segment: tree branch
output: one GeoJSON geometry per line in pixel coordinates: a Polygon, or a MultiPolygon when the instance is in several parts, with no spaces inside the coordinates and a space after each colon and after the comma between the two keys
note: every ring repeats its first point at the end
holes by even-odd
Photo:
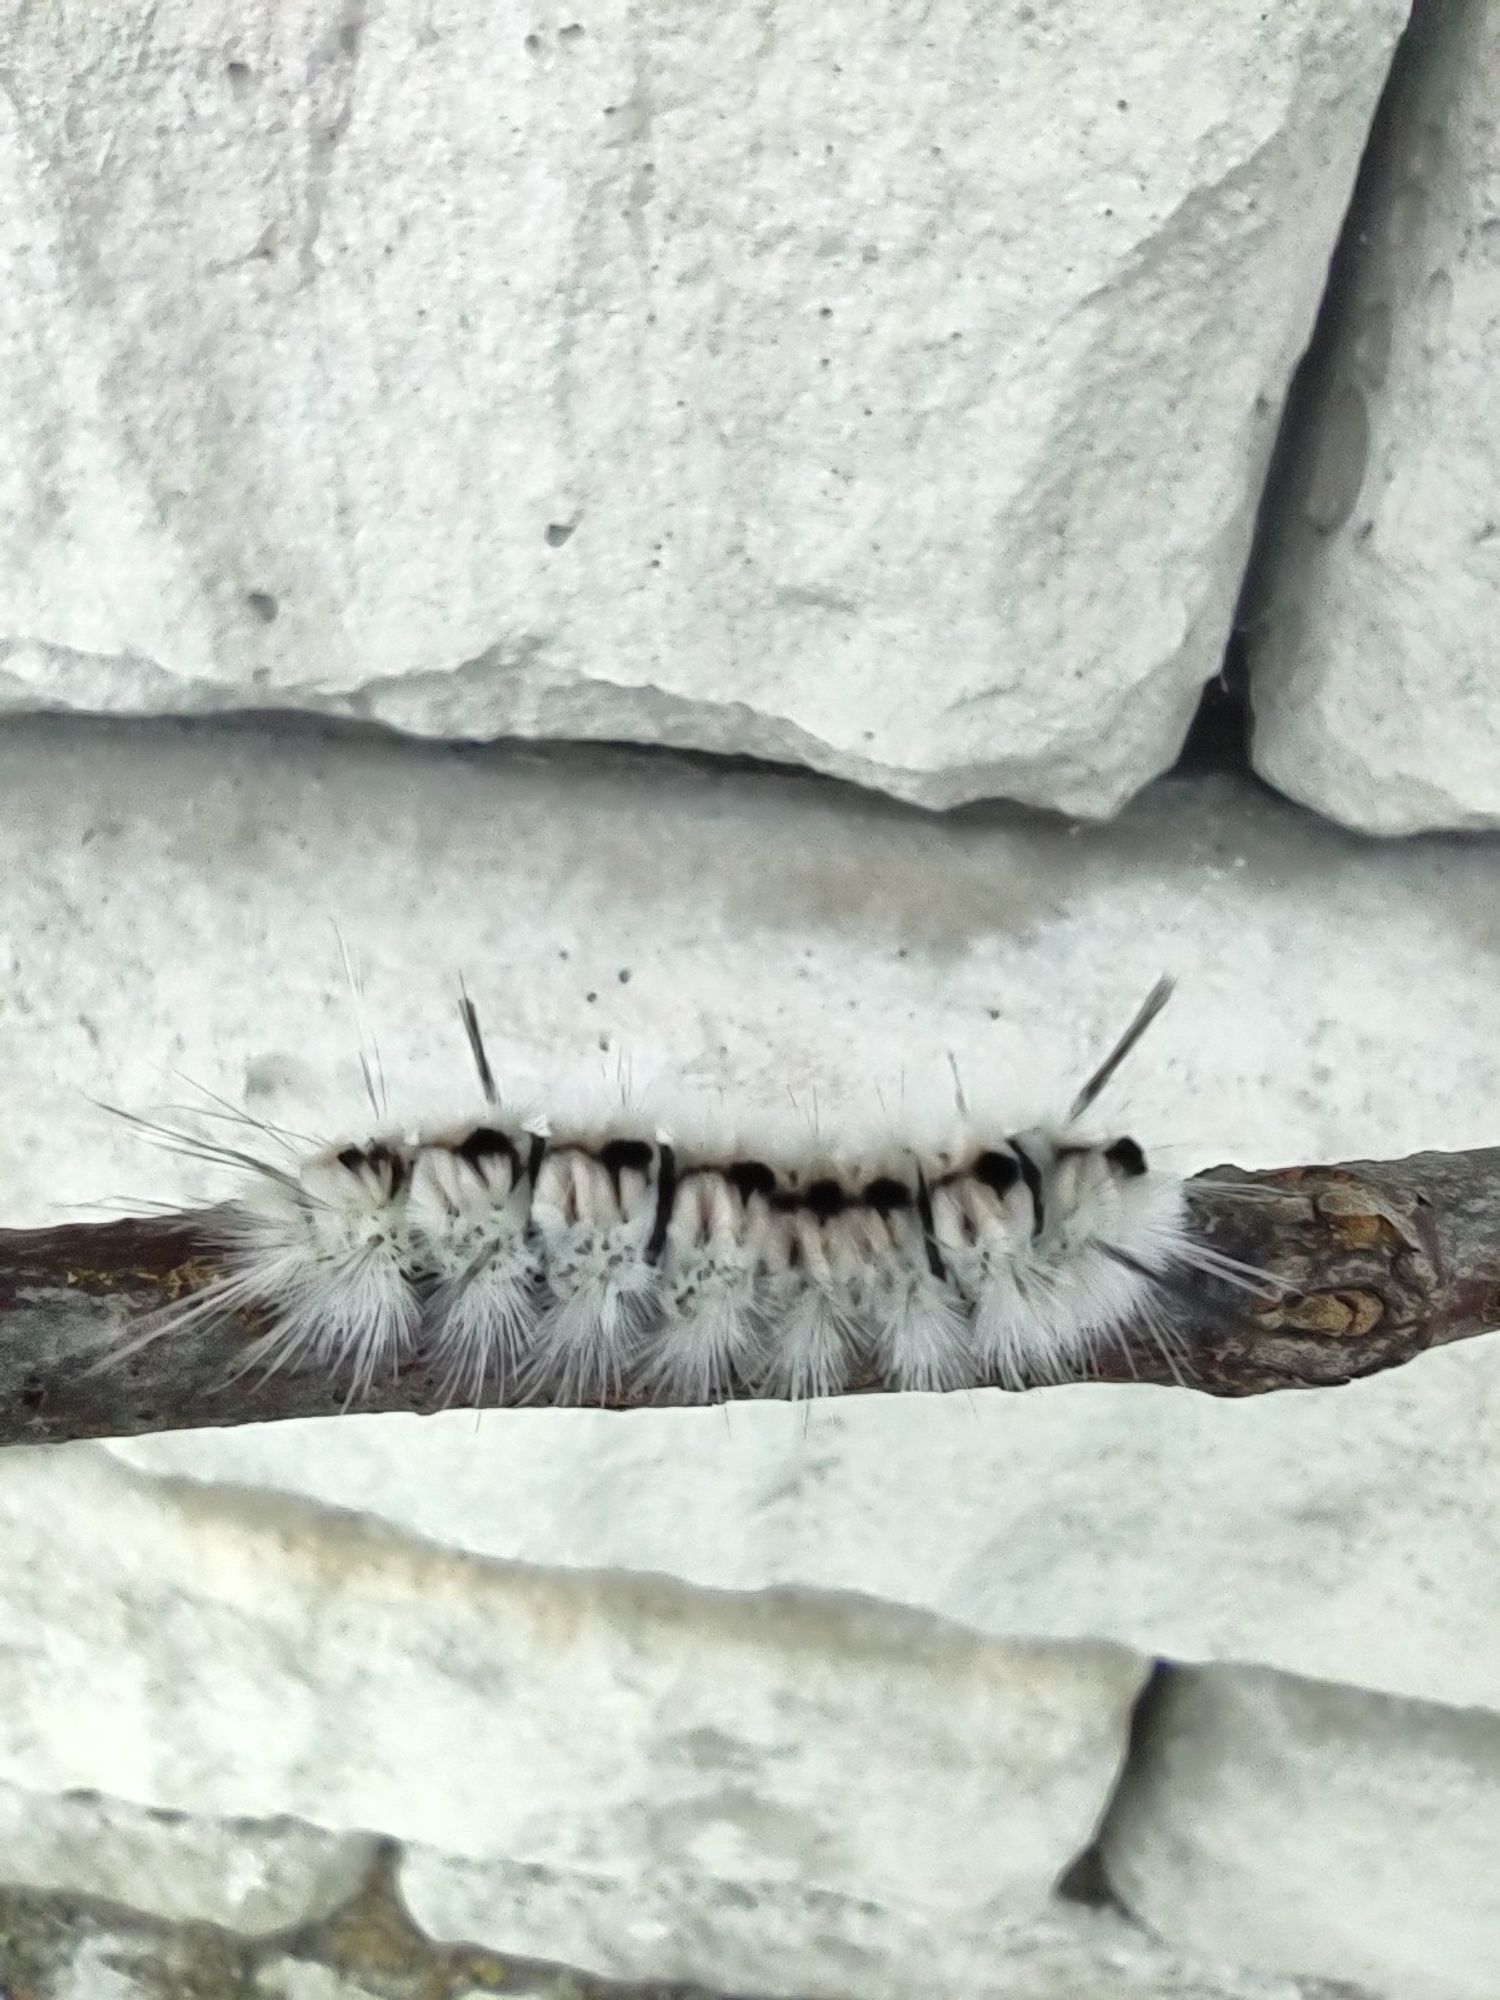
{"type": "MultiPolygon", "coordinates": [[[[1245,1295],[1216,1281],[1192,1279],[1177,1298],[1177,1317],[1186,1332],[1186,1354],[1170,1360],[1144,1329],[1104,1356],[1088,1379],[1168,1383],[1227,1397],[1335,1385],[1406,1362],[1424,1350],[1500,1327],[1500,1147],[1467,1153],[1251,1173],[1222,1167],[1189,1185],[1198,1227],[1215,1248],[1268,1272],[1281,1286],[1274,1301],[1245,1295]]],[[[337,1414],[346,1407],[340,1387],[313,1371],[227,1381],[248,1342],[261,1331],[252,1318],[163,1337],[116,1366],[96,1365],[143,1314],[188,1295],[218,1270],[203,1230],[208,1212],[196,1217],[133,1220],[0,1234],[0,1446],[337,1414]]],[[[362,1410],[429,1412],[442,1406],[435,1379],[419,1358],[357,1405],[362,1410]]]]}

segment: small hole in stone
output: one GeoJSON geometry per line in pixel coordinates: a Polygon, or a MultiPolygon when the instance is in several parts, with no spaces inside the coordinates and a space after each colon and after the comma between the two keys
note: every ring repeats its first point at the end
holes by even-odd
{"type": "Polygon", "coordinates": [[[546,528],[545,539],[548,546],[554,548],[560,547],[568,541],[575,531],[576,523],[552,523],[546,528]]]}
{"type": "Polygon", "coordinates": [[[231,84],[237,88],[243,88],[253,80],[253,72],[248,64],[238,59],[231,59],[226,64],[226,74],[231,84]]]}
{"type": "Polygon", "coordinates": [[[541,36],[533,31],[525,36],[523,45],[528,52],[533,53],[537,52],[541,46],[541,36]]]}
{"type": "Polygon", "coordinates": [[[268,593],[257,591],[246,592],[245,601],[247,609],[260,621],[267,624],[274,622],[279,612],[279,606],[276,598],[268,593]]]}
{"type": "Polygon", "coordinates": [[[582,36],[585,32],[582,23],[574,22],[565,25],[559,29],[559,38],[563,40],[574,40],[582,36]]]}

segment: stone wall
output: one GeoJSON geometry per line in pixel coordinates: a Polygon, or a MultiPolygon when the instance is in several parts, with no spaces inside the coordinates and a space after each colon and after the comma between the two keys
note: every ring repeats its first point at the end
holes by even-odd
{"type": "MultiPolygon", "coordinates": [[[[0,1080],[0,1222],[25,1228],[105,1200],[200,1201],[220,1189],[94,1107],[153,1108],[198,1085],[296,1130],[348,1116],[360,1073],[333,925],[365,969],[367,1009],[401,1102],[454,1103],[464,1084],[451,995],[465,977],[509,1091],[545,1100],[582,1071],[684,1080],[732,1101],[849,1107],[969,1088],[1024,1115],[1056,1105],[1165,967],[1180,992],[1120,1083],[1122,1115],[1184,1171],[1494,1143],[1500,943],[1493,841],[1362,836],[1494,825],[1500,800],[1500,422],[1489,386],[1500,318],[1495,20],[1479,1],[1348,1],[1056,9],[602,8],[517,15],[471,4],[223,9],[171,0],[142,12],[18,10],[0,26],[0,1080]],[[1177,757],[1208,682],[1231,726],[1177,757]]],[[[823,2000],[1500,2000],[1500,1349],[1481,1339],[1342,1390],[1234,1404],[1134,1385],[673,1412],[364,1417],[0,1455],[0,1991],[46,2000],[435,2000],[600,1980],[823,2000]]]]}

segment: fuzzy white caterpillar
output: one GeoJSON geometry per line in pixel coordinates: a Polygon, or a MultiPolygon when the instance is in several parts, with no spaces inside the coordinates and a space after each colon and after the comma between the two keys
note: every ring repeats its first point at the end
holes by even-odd
{"type": "Polygon", "coordinates": [[[970,1133],[940,1149],[876,1151],[863,1160],[774,1158],[775,1149],[620,1130],[563,1129],[503,1115],[471,1003],[460,1005],[485,1097],[485,1114],[467,1123],[312,1151],[286,1168],[204,1140],[171,1139],[248,1176],[220,1223],[225,1274],[189,1301],[155,1316],[130,1345],[252,1307],[269,1325],[246,1354],[246,1367],[320,1366],[358,1396],[421,1351],[432,1365],[443,1401],[526,1400],[592,1404],[638,1399],[705,1404],[743,1393],[803,1400],[860,1385],[941,1392],[984,1382],[1010,1387],[1077,1377],[1123,1334],[1141,1328],[1172,1356],[1171,1291],[1189,1273],[1254,1280],[1193,1235],[1182,1180],[1152,1167],[1134,1138],[1089,1139],[1078,1124],[1169,996],[1162,980],[1059,1125],[1008,1135],[970,1133]]]}

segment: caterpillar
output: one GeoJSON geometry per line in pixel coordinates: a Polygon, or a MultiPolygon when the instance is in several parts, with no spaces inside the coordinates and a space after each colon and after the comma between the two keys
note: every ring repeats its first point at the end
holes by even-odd
{"type": "Polygon", "coordinates": [[[546,1117],[506,1114],[468,993],[458,1007],[480,1085],[482,1109],[451,1126],[369,1134],[323,1147],[246,1117],[285,1161],[124,1114],[165,1143],[244,1177],[237,1195],[208,1218],[223,1274],[137,1329],[128,1347],[248,1310],[267,1327],[247,1348],[242,1368],[318,1367],[344,1383],[351,1401],[419,1355],[433,1368],[443,1402],[714,1403],[740,1395],[812,1400],[859,1386],[940,1393],[984,1384],[1010,1388],[1075,1378],[1126,1332],[1138,1329],[1173,1353],[1173,1294],[1195,1275],[1252,1285],[1257,1276],[1194,1236],[1184,1181],[1152,1164],[1132,1136],[1088,1137],[1081,1122],[1171,995],[1162,978],[1058,1122],[1007,1134],[971,1130],[960,1088],[961,1126],[949,1142],[912,1149],[890,1140],[825,1152],[766,1135],[754,1143],[662,1127],[645,1136],[622,1115],[553,1126],[546,1117]]]}

